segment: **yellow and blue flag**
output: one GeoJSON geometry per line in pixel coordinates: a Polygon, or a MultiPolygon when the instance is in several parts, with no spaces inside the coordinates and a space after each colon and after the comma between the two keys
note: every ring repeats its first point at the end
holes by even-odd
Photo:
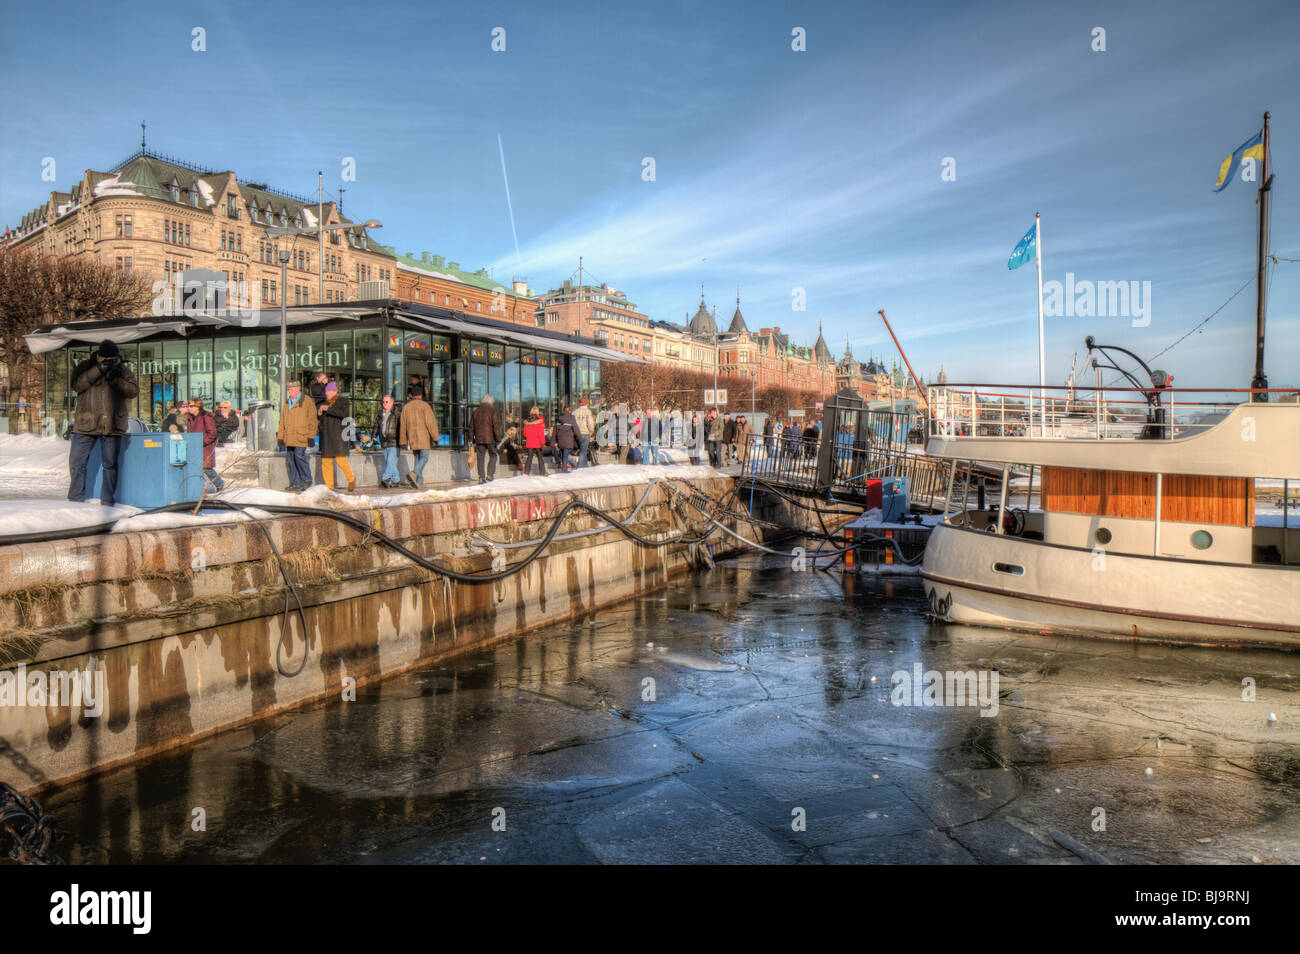
{"type": "Polygon", "coordinates": [[[1245,159],[1253,159],[1262,162],[1263,158],[1262,130],[1235,149],[1221,164],[1217,180],[1213,191],[1220,192],[1236,177],[1236,171],[1245,159]]]}
{"type": "Polygon", "coordinates": [[[1037,224],[1036,222],[1019,242],[1013,251],[1008,263],[1008,269],[1013,270],[1028,262],[1032,261],[1036,252],[1037,224]]]}

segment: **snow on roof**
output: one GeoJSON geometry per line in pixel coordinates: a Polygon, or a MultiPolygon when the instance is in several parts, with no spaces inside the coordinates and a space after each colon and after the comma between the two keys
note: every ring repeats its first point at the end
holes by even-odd
{"type": "Polygon", "coordinates": [[[196,179],[201,194],[206,205],[210,207],[215,204],[215,199],[212,187],[205,181],[201,178],[196,179]]]}
{"type": "Polygon", "coordinates": [[[312,227],[316,226],[317,222],[317,217],[306,205],[301,209],[305,222],[307,226],[312,227]]]}
{"type": "Polygon", "coordinates": [[[138,195],[134,188],[136,183],[120,180],[119,176],[115,175],[100,181],[95,187],[94,196],[129,195],[138,195]]]}
{"type": "Polygon", "coordinates": [[[459,284],[465,284],[461,279],[453,275],[432,270],[418,267],[405,263],[399,259],[396,266],[399,270],[403,270],[458,283],[459,284]]]}

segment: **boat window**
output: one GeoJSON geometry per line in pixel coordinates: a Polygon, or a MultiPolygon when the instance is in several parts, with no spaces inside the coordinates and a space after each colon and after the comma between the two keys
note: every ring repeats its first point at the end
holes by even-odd
{"type": "Polygon", "coordinates": [[[1109,544],[1112,539],[1112,534],[1110,530],[1101,526],[1095,533],[1095,542],[1101,545],[1109,544]]]}
{"type": "Polygon", "coordinates": [[[1207,550],[1213,545],[1213,538],[1211,534],[1204,530],[1196,530],[1191,537],[1191,542],[1194,547],[1199,550],[1207,550]]]}
{"type": "Polygon", "coordinates": [[[1024,568],[1021,566],[997,562],[993,564],[993,569],[997,572],[1005,573],[1019,576],[1024,574],[1024,568]]]}

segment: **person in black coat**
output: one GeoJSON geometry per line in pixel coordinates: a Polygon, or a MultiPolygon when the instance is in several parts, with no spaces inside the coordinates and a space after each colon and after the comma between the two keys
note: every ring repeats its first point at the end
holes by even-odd
{"type": "Polygon", "coordinates": [[[579,446],[579,437],[577,423],[572,412],[572,408],[566,406],[564,411],[556,421],[553,431],[554,444],[558,451],[560,460],[559,469],[561,473],[573,469],[569,462],[571,454],[577,451],[579,446]]]}
{"type": "Polygon", "coordinates": [[[347,458],[351,450],[351,440],[355,430],[355,423],[351,417],[349,400],[340,394],[336,385],[331,382],[326,387],[326,403],[318,407],[318,443],[325,486],[333,489],[334,466],[338,465],[347,479],[349,492],[355,490],[355,478],[347,458]]]}

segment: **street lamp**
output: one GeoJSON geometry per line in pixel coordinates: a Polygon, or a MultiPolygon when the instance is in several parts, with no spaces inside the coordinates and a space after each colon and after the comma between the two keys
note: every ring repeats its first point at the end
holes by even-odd
{"type": "MultiPolygon", "coordinates": [[[[282,274],[280,291],[281,297],[281,317],[280,386],[282,404],[287,398],[287,265],[292,254],[289,246],[278,251],[282,274]]],[[[372,219],[362,223],[343,223],[332,225],[319,225],[315,228],[308,228],[285,226],[271,226],[266,229],[267,236],[271,238],[304,236],[355,228],[374,229],[383,227],[380,222],[372,219]]],[[[318,267],[321,271],[323,282],[323,256],[318,256],[318,267]]]]}

